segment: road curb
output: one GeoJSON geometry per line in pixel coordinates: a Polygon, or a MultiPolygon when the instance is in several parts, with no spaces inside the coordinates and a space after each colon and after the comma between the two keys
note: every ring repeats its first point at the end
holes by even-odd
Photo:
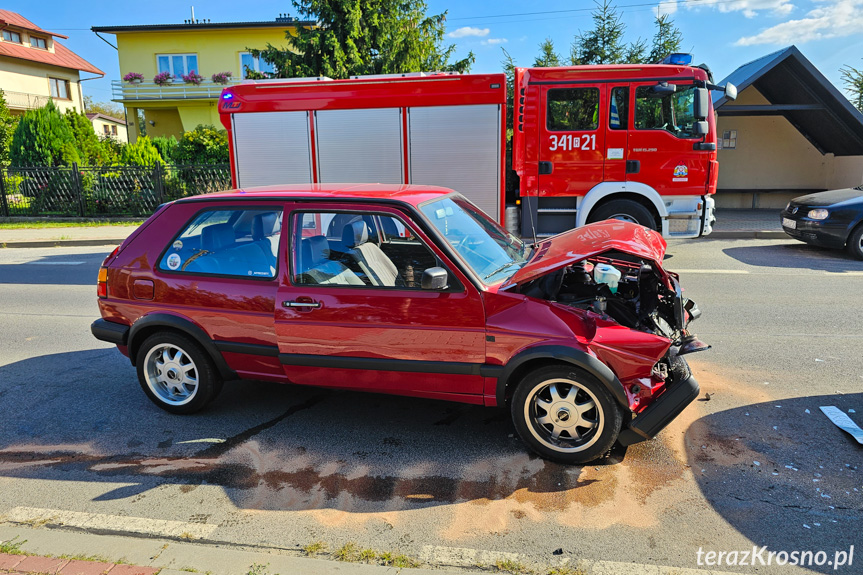
{"type": "Polygon", "coordinates": [[[714,231],[703,239],[789,239],[790,237],[782,231],[770,230],[729,230],[727,231],[714,231]]]}
{"type": "Polygon", "coordinates": [[[0,240],[0,247],[5,248],[35,248],[58,247],[76,247],[99,246],[118,245],[123,242],[125,238],[119,239],[93,239],[71,240],[42,240],[20,241],[4,241],[0,240]]]}

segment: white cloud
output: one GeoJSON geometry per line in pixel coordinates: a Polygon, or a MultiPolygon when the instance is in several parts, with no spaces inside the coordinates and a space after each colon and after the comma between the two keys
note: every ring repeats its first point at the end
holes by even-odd
{"type": "Polygon", "coordinates": [[[804,18],[791,20],[779,24],[765,29],[754,35],[738,39],[735,45],[742,46],[765,44],[773,44],[782,45],[836,37],[841,37],[859,34],[863,27],[863,0],[832,0],[822,2],[820,6],[807,13],[804,18]]]}
{"type": "Polygon", "coordinates": [[[474,37],[486,37],[490,32],[490,28],[479,28],[467,26],[456,29],[446,35],[451,38],[474,37]]]}
{"type": "MultiPolygon", "coordinates": [[[[704,7],[713,7],[718,8],[720,12],[742,12],[745,17],[752,18],[756,16],[759,11],[770,11],[776,15],[788,15],[796,8],[791,0],[739,0],[728,2],[712,0],[687,0],[684,5],[690,9],[698,9],[704,7]]],[[[659,10],[667,10],[664,5],[660,4],[659,10]]]]}
{"type": "Polygon", "coordinates": [[[653,10],[654,15],[658,17],[660,16],[673,14],[677,12],[679,6],[678,4],[678,0],[661,0],[658,6],[654,7],[653,10]]]}
{"type": "Polygon", "coordinates": [[[497,45],[505,43],[509,42],[508,41],[508,39],[504,38],[488,38],[490,39],[483,40],[480,44],[487,45],[497,45]]]}

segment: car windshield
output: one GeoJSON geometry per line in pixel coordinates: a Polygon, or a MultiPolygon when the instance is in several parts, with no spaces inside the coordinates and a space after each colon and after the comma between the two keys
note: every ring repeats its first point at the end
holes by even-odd
{"type": "Polygon", "coordinates": [[[422,212],[442,236],[450,243],[461,258],[484,283],[489,285],[501,282],[515,273],[529,259],[530,249],[525,243],[505,230],[498,224],[464,198],[457,196],[448,196],[421,206],[422,212]]]}

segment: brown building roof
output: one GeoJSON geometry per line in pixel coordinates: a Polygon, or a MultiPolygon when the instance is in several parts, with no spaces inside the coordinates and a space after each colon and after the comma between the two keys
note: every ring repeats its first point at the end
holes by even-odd
{"type": "MultiPolygon", "coordinates": [[[[46,50],[36,49],[20,44],[9,42],[0,42],[0,56],[4,56],[52,65],[64,68],[83,71],[103,76],[106,74],[55,40],[53,53],[46,50]]],[[[17,27],[56,37],[66,38],[68,37],[43,30],[19,14],[4,10],[0,10],[0,27],[5,25],[17,27]]]]}
{"type": "Polygon", "coordinates": [[[106,121],[112,122],[126,126],[126,121],[112,116],[99,113],[87,113],[86,116],[91,122],[95,119],[100,119],[106,121]]]}

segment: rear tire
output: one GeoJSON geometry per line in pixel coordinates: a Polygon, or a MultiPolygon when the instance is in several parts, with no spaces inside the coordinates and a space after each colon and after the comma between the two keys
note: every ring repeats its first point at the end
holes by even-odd
{"type": "Polygon", "coordinates": [[[626,221],[639,224],[653,230],[657,230],[657,223],[655,217],[649,209],[636,201],[623,199],[618,199],[602,204],[591,211],[588,217],[588,222],[591,223],[612,219],[626,221]]]}
{"type": "Polygon", "coordinates": [[[162,331],[149,336],[139,348],[136,360],[137,371],[139,382],[144,392],[153,403],[164,410],[174,414],[189,414],[200,410],[216,397],[222,388],[222,381],[210,357],[197,343],[187,336],[172,331],[162,331]]]}
{"type": "Polygon", "coordinates": [[[511,409],[514,424],[521,439],[534,452],[546,459],[565,464],[583,464],[599,458],[609,451],[616,440],[622,426],[623,414],[610,392],[596,378],[573,366],[554,365],[541,368],[527,375],[519,384],[512,398],[511,409]]]}
{"type": "Polygon", "coordinates": [[[850,233],[846,246],[846,249],[851,256],[857,259],[863,260],[863,222],[850,233]]]}

